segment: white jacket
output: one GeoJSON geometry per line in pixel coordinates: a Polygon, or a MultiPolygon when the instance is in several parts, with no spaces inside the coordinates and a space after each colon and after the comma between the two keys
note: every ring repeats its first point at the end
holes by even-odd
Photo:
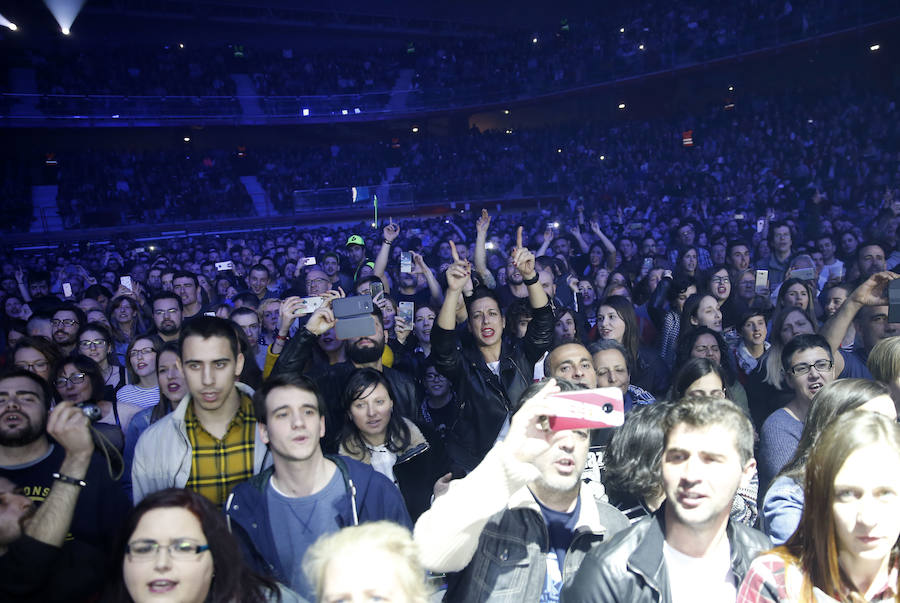
{"type": "MultiPolygon", "coordinates": [[[[184,487],[189,477],[192,464],[192,447],[186,432],[185,421],[186,410],[191,402],[191,397],[188,393],[180,402],[175,410],[147,428],[137,442],[132,470],[133,498],[135,505],[151,493],[170,487],[184,487]]],[[[271,457],[267,458],[267,446],[261,441],[258,428],[255,435],[254,473],[260,472],[266,464],[271,464],[271,457]]],[[[255,393],[253,389],[242,383],[235,383],[240,393],[251,396],[255,393]]]]}

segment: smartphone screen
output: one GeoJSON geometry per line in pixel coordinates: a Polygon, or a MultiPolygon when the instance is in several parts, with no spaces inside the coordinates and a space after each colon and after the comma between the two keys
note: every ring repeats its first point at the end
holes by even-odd
{"type": "Polygon", "coordinates": [[[127,276],[122,276],[120,279],[120,283],[121,285],[129,290],[132,290],[132,281],[131,277],[126,275],[127,276]]]}
{"type": "Polygon", "coordinates": [[[401,252],[401,267],[400,269],[402,273],[408,273],[412,272],[412,257],[410,252],[406,251],[401,252]]]}
{"type": "Polygon", "coordinates": [[[414,310],[415,305],[414,302],[398,302],[398,317],[402,318],[408,325],[412,326],[413,322],[414,310]]]}
{"type": "Polygon", "coordinates": [[[756,278],[755,289],[757,294],[764,295],[768,293],[768,270],[756,270],[756,278]]]}
{"type": "Polygon", "coordinates": [[[383,293],[384,287],[381,282],[372,282],[370,286],[370,294],[372,298],[375,298],[379,293],[383,293]]]}

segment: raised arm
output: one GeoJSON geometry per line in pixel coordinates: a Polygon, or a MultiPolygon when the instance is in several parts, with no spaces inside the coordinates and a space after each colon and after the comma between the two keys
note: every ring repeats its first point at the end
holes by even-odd
{"type": "Polygon", "coordinates": [[[570,233],[574,236],[577,242],[582,253],[589,253],[589,246],[582,235],[581,230],[578,224],[576,224],[569,229],[570,233]]]}
{"type": "Polygon", "coordinates": [[[481,215],[476,222],[476,241],[474,253],[474,263],[475,269],[487,287],[491,289],[496,289],[496,281],[487,266],[486,261],[486,244],[487,234],[491,219],[486,209],[482,209],[481,215]]]}
{"type": "Polygon", "coordinates": [[[385,271],[389,261],[393,243],[399,235],[400,231],[399,226],[391,221],[383,228],[383,242],[375,261],[374,274],[380,277],[384,284],[386,293],[390,293],[390,285],[384,277],[385,271]]]}
{"type": "Polygon", "coordinates": [[[338,288],[338,291],[331,290],[323,294],[324,302],[310,317],[305,326],[298,331],[284,346],[279,357],[272,370],[272,374],[276,375],[288,373],[299,374],[303,373],[311,358],[315,338],[335,326],[336,322],[331,307],[332,300],[339,297],[344,297],[343,290],[338,288]]]}
{"type": "Polygon", "coordinates": [[[607,253],[607,269],[612,272],[615,269],[617,253],[616,247],[601,230],[598,221],[592,220],[590,224],[592,232],[597,236],[607,253]]]}
{"type": "Polygon", "coordinates": [[[467,261],[460,260],[454,243],[451,240],[450,245],[454,262],[448,267],[446,274],[448,286],[446,294],[437,319],[437,325],[446,330],[451,331],[456,328],[456,308],[462,294],[462,290],[471,273],[471,267],[467,261]]]}
{"type": "Polygon", "coordinates": [[[423,274],[429,289],[431,296],[431,302],[436,305],[440,305],[444,301],[444,296],[440,286],[431,270],[427,265],[423,257],[419,254],[415,252],[411,252],[412,259],[414,265],[413,272],[423,274]]]}
{"type": "Polygon", "coordinates": [[[51,546],[61,547],[70,528],[77,500],[82,488],[77,482],[85,479],[93,452],[94,446],[89,429],[89,421],[79,408],[68,402],[58,403],[48,417],[47,433],[65,449],[65,456],[58,472],[62,479],[55,480],[48,496],[37,510],[34,517],[27,524],[24,531],[26,535],[51,546]],[[77,481],[71,484],[67,479],[77,481]]]}
{"type": "MultiPolygon", "coordinates": [[[[512,252],[511,257],[521,275],[526,283],[537,278],[537,274],[535,268],[535,255],[523,246],[523,227],[519,226],[517,230],[517,239],[516,246],[512,252]]],[[[532,308],[542,308],[549,303],[549,299],[539,282],[537,280],[527,285],[530,304],[532,308]]]]}

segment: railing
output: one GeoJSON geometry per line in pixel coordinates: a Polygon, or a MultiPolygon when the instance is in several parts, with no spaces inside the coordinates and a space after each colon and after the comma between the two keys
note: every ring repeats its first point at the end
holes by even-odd
{"type": "Polygon", "coordinates": [[[434,82],[424,89],[328,95],[227,97],[211,96],[36,95],[4,93],[0,97],[0,125],[33,125],[37,122],[112,126],[187,121],[250,123],[291,121],[295,123],[310,122],[363,121],[413,113],[428,112],[508,102],[613,82],[637,76],[666,71],[763,51],[804,40],[813,40],[846,32],[880,27],[900,18],[900,0],[873,0],[868,2],[840,2],[832,13],[824,13],[809,21],[798,20],[796,15],[786,15],[771,27],[735,35],[724,34],[718,39],[687,48],[683,46],[690,38],[680,38],[658,46],[649,34],[643,48],[621,48],[605,57],[595,56],[590,52],[580,53],[551,74],[542,66],[505,81],[490,77],[481,78],[484,84],[444,86],[434,82]],[[261,114],[242,113],[240,102],[250,98],[262,108],[261,114]]]}

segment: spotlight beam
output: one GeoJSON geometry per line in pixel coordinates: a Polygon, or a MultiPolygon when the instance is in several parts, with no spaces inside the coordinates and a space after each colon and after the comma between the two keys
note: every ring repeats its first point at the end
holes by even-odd
{"type": "Polygon", "coordinates": [[[44,0],[44,3],[57,22],[63,35],[69,35],[72,26],[83,6],[86,0],[44,0]]]}
{"type": "Polygon", "coordinates": [[[0,26],[6,27],[12,31],[18,31],[18,26],[14,23],[6,18],[0,13],[0,26]]]}

